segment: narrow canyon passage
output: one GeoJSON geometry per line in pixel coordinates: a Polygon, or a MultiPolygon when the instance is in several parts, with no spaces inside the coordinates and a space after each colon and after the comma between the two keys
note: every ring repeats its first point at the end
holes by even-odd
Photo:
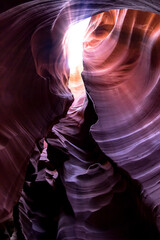
{"type": "Polygon", "coordinates": [[[160,240],[160,179],[159,142],[160,138],[159,129],[160,120],[159,116],[160,36],[160,18],[158,14],[160,9],[158,2],[142,1],[131,2],[125,1],[99,1],[47,1],[33,0],[18,6],[0,14],[0,31],[1,35],[0,46],[1,51],[0,62],[0,74],[1,78],[0,93],[1,106],[0,133],[0,219],[1,226],[12,217],[15,204],[19,216],[18,224],[24,238],[28,240],[74,239],[107,240],[133,240],[147,239],[160,240]],[[72,38],[77,37],[76,43],[82,37],[80,47],[74,45],[73,41],[68,45],[67,29],[71,26],[83,20],[87,22],[82,34],[79,30],[74,29],[72,38]],[[78,48],[82,48],[78,60],[70,58],[78,55],[78,48]],[[72,54],[70,49],[74,49],[72,54]]]}

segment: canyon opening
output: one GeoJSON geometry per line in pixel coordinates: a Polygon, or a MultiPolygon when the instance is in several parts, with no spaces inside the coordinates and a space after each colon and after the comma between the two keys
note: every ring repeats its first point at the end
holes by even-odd
{"type": "Polygon", "coordinates": [[[89,0],[84,1],[76,0],[72,1],[32,0],[14,7],[6,0],[1,9],[0,20],[0,103],[0,239],[21,240],[87,240],[160,240],[160,234],[160,134],[160,109],[159,105],[160,95],[160,9],[158,1],[113,1],[103,0],[99,1],[89,0]]]}

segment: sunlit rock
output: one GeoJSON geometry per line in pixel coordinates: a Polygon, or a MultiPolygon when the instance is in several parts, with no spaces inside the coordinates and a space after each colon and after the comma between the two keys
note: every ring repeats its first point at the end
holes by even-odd
{"type": "MultiPolygon", "coordinates": [[[[89,239],[93,240],[102,239],[128,240],[149,239],[158,240],[160,229],[160,201],[159,124],[159,86],[160,64],[159,53],[160,49],[160,16],[158,15],[160,8],[158,1],[77,1],[45,1],[35,0],[16,7],[0,14],[0,102],[0,222],[4,222],[12,216],[13,207],[19,200],[19,215],[22,232],[27,240],[49,239],[89,239]],[[74,41],[69,47],[66,33],[70,27],[84,19],[88,19],[86,31],[79,35],[84,37],[81,41],[79,60],[70,60],[73,55],[71,51],[74,41]],[[43,147],[44,137],[47,141],[43,147]]],[[[74,47],[74,55],[79,56],[78,47],[74,47]]],[[[75,34],[78,38],[80,28],[75,34]]]]}

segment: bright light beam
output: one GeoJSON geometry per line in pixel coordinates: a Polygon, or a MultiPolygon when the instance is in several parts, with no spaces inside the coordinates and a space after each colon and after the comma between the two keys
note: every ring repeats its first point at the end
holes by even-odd
{"type": "Polygon", "coordinates": [[[83,58],[83,44],[84,38],[88,24],[89,24],[90,18],[88,18],[76,24],[72,25],[69,29],[67,33],[68,51],[68,64],[70,69],[70,73],[72,74],[76,72],[77,67],[81,67],[82,66],[83,58]]]}

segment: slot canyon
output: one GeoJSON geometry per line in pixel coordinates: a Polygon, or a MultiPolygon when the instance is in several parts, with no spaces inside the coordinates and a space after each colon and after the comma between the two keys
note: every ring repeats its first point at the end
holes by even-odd
{"type": "Polygon", "coordinates": [[[40,0],[20,1],[3,0],[0,4],[0,240],[160,240],[160,101],[160,2],[156,0],[69,0],[40,0]]]}

